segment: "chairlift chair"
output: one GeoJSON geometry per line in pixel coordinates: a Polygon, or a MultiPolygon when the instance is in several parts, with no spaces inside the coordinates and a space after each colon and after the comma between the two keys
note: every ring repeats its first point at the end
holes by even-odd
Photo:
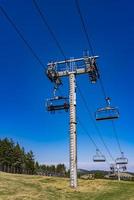
{"type": "Polygon", "coordinates": [[[116,160],[116,164],[119,165],[124,165],[128,164],[128,160],[125,156],[124,158],[124,154],[125,153],[121,152],[121,157],[117,158],[116,160]]]}
{"type": "Polygon", "coordinates": [[[115,164],[118,165],[119,169],[124,172],[125,170],[126,172],[127,168],[126,164],[115,164]]]}
{"type": "Polygon", "coordinates": [[[106,105],[107,103],[106,107],[100,108],[96,111],[95,116],[97,121],[106,120],[111,120],[119,118],[119,112],[117,108],[115,107],[111,107],[110,102],[110,98],[108,98],[110,97],[106,98],[106,105]]]}
{"type": "Polygon", "coordinates": [[[105,156],[100,153],[99,149],[96,149],[96,155],[93,156],[93,161],[96,162],[105,162],[106,160],[105,156]]]}
{"type": "Polygon", "coordinates": [[[47,105],[46,103],[47,111],[53,112],[52,113],[56,111],[63,110],[65,110],[67,112],[70,106],[69,105],[68,98],[60,96],[56,96],[53,98],[51,98],[47,100],[47,105]]]}

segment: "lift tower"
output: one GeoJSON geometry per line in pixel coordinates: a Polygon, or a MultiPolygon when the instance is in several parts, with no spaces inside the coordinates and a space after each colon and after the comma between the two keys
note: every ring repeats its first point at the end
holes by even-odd
{"type": "MultiPolygon", "coordinates": [[[[96,60],[99,56],[92,56],[92,57],[85,55],[87,56],[85,56],[81,58],[74,58],[62,61],[48,63],[46,73],[47,77],[55,84],[55,88],[62,84],[61,78],[66,76],[69,77],[69,84],[70,92],[69,96],[70,104],[69,106],[70,110],[70,185],[73,189],[77,187],[77,140],[76,123],[77,125],[76,118],[76,75],[87,74],[89,75],[89,80],[90,78],[91,83],[96,83],[96,82],[99,77],[98,68],[97,70],[96,60]]],[[[53,110],[54,112],[54,108],[53,106],[53,110]]],[[[62,106],[58,107],[61,108],[61,107],[62,106]]],[[[57,106],[56,109],[57,111],[57,106]]]]}

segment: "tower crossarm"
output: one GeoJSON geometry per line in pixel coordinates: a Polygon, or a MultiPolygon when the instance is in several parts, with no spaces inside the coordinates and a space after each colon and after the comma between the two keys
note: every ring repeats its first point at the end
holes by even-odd
{"type": "Polygon", "coordinates": [[[66,64],[74,62],[78,62],[88,60],[86,59],[90,60],[99,58],[99,56],[84,56],[86,57],[77,58],[73,58],[61,61],[51,62],[49,62],[47,66],[49,67],[50,66],[53,64],[53,65],[62,64],[66,64]]]}
{"type": "Polygon", "coordinates": [[[98,68],[97,70],[96,59],[100,56],[83,56],[85,57],[77,58],[73,58],[66,60],[54,62],[49,62],[47,66],[47,71],[46,73],[49,79],[53,82],[60,85],[61,83],[60,77],[63,77],[68,76],[73,73],[73,74],[77,75],[84,74],[89,74],[90,79],[92,83],[96,82],[99,77],[98,68]]]}
{"type": "Polygon", "coordinates": [[[91,71],[90,68],[81,67],[83,68],[76,69],[72,71],[68,71],[68,70],[61,71],[57,73],[57,76],[60,77],[68,76],[73,73],[76,75],[85,74],[90,72],[91,71]]]}

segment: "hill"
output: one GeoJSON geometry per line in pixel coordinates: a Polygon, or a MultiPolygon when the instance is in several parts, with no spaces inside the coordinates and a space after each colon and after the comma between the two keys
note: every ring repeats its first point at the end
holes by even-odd
{"type": "Polygon", "coordinates": [[[99,170],[89,170],[91,171],[83,169],[79,169],[76,171],[80,174],[94,174],[99,172],[105,175],[109,173],[109,171],[99,170]]]}
{"type": "Polygon", "coordinates": [[[70,199],[77,200],[113,200],[117,200],[115,199],[122,200],[134,200],[134,182],[122,181],[119,184],[117,181],[103,180],[79,180],[78,184],[79,186],[77,190],[72,190],[74,189],[69,188],[69,179],[52,177],[35,176],[29,175],[16,175],[4,173],[0,173],[0,200],[72,200],[70,199]]]}
{"type": "Polygon", "coordinates": [[[77,173],[82,174],[89,174],[90,172],[90,171],[83,169],[77,169],[77,173]]]}

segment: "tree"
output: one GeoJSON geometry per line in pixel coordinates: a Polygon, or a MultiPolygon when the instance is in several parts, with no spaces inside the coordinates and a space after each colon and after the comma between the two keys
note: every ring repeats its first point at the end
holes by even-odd
{"type": "Polygon", "coordinates": [[[35,172],[35,168],[34,155],[32,151],[29,151],[26,155],[26,165],[27,173],[29,174],[33,174],[35,172]]]}
{"type": "Polygon", "coordinates": [[[64,164],[58,164],[56,168],[56,171],[57,175],[61,176],[65,176],[66,172],[66,168],[64,164]]]}
{"type": "Polygon", "coordinates": [[[35,173],[35,163],[34,156],[32,151],[30,151],[27,153],[25,153],[25,149],[20,147],[19,143],[15,144],[13,140],[12,139],[4,138],[5,139],[0,139],[0,170],[7,172],[18,173],[26,173],[26,172],[31,174],[35,173]]]}

